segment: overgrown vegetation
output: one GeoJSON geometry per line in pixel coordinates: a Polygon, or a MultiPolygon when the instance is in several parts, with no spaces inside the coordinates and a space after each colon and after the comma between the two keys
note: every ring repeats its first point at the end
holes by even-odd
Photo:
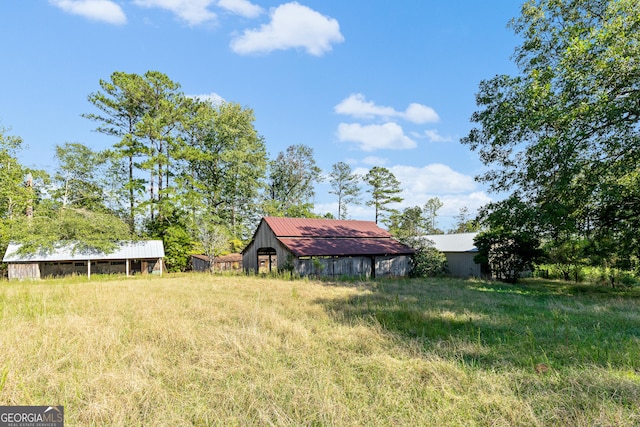
{"type": "Polygon", "coordinates": [[[518,72],[514,75],[499,75],[481,82],[476,97],[478,109],[471,117],[476,126],[462,142],[477,152],[486,169],[477,179],[490,185],[490,189],[508,196],[486,206],[481,213],[484,226],[490,229],[507,230],[536,238],[546,247],[550,262],[564,269],[564,278],[568,279],[583,266],[632,271],[640,256],[640,242],[637,231],[640,225],[640,152],[637,148],[640,141],[640,88],[638,84],[640,72],[640,4],[637,0],[533,0],[523,3],[520,16],[511,21],[511,27],[522,40],[513,57],[518,72]]]}
{"type": "Polygon", "coordinates": [[[30,283],[3,283],[0,292],[0,401],[7,405],[63,404],[69,425],[365,425],[530,426],[534,425],[609,426],[636,426],[640,421],[640,294],[637,289],[625,290],[535,280],[518,285],[444,279],[362,282],[324,282],[197,274],[180,276],[94,281],[78,278],[30,283]]]}

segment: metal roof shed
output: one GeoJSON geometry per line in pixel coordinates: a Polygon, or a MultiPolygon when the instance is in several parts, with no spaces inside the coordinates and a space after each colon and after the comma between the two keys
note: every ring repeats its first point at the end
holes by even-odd
{"type": "Polygon", "coordinates": [[[443,252],[447,260],[447,264],[450,274],[453,276],[466,278],[471,277],[475,277],[479,278],[484,276],[486,272],[482,265],[475,263],[474,258],[478,251],[473,240],[478,235],[477,231],[472,233],[445,234],[431,235],[426,235],[424,238],[434,243],[434,246],[438,251],[443,252]]]}
{"type": "Polygon", "coordinates": [[[9,245],[2,261],[8,264],[9,279],[36,279],[49,276],[60,276],[77,273],[86,274],[90,278],[92,273],[104,274],[117,273],[124,273],[128,276],[133,273],[157,273],[162,274],[163,268],[164,249],[163,242],[159,240],[120,242],[115,250],[108,254],[100,251],[92,250],[75,250],[74,244],[66,244],[49,251],[40,251],[28,254],[20,254],[19,250],[22,245],[13,243],[9,245]]]}

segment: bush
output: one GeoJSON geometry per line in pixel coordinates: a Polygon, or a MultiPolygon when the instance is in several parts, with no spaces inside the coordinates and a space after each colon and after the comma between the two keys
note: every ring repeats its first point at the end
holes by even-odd
{"type": "Polygon", "coordinates": [[[411,262],[411,268],[409,274],[410,277],[436,277],[445,275],[448,271],[446,259],[445,255],[433,247],[433,242],[423,239],[414,238],[404,242],[402,242],[410,246],[416,251],[413,256],[411,262]]]}

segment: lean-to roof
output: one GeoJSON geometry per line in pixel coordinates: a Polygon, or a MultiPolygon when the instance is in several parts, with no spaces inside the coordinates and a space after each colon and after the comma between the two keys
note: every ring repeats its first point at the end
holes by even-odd
{"type": "Polygon", "coordinates": [[[74,250],[72,245],[66,245],[50,251],[44,252],[38,252],[31,254],[18,254],[21,245],[12,243],[8,247],[2,262],[8,263],[15,262],[47,262],[70,261],[107,260],[140,259],[156,259],[165,257],[163,242],[160,240],[148,240],[150,241],[122,242],[118,246],[112,253],[106,254],[100,251],[90,251],[74,250]]]}

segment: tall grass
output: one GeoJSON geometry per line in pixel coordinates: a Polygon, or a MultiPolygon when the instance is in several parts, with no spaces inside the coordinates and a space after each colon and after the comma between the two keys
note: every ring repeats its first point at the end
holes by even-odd
{"type": "Polygon", "coordinates": [[[56,280],[28,283],[0,282],[0,405],[64,405],[67,425],[159,425],[163,426],[250,425],[299,425],[594,426],[640,425],[640,296],[635,290],[615,290],[532,281],[522,286],[508,286],[479,281],[429,280],[326,282],[254,277],[213,276],[196,274],[134,279],[98,280],[56,280]]]}

